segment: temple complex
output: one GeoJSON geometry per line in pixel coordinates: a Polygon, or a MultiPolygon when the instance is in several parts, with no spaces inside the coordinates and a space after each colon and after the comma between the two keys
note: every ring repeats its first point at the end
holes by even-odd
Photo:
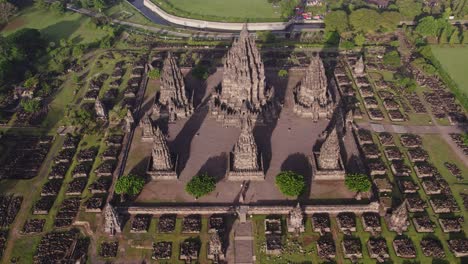
{"type": "Polygon", "coordinates": [[[293,109],[295,113],[302,117],[310,118],[314,121],[327,118],[330,119],[333,113],[334,108],[334,104],[328,89],[327,78],[325,74],[325,69],[322,61],[319,56],[314,56],[311,60],[311,62],[307,69],[304,77],[299,84],[294,90],[294,100],[295,104],[293,109]]]}
{"type": "Polygon", "coordinates": [[[225,126],[233,126],[240,127],[241,123],[241,117],[249,117],[254,122],[262,123],[271,121],[275,119],[277,115],[278,106],[274,98],[273,90],[266,87],[264,67],[260,53],[256,46],[254,38],[250,37],[246,27],[244,26],[239,38],[233,43],[224,60],[223,77],[221,88],[217,93],[213,95],[210,105],[212,113],[218,121],[222,121],[225,126]]]}
{"type": "Polygon", "coordinates": [[[177,160],[174,162],[168,146],[167,141],[160,129],[156,125],[156,128],[153,128],[153,141],[152,156],[152,160],[148,174],[151,176],[152,180],[177,180],[177,175],[175,169],[177,160]]]}
{"type": "Polygon", "coordinates": [[[241,133],[231,153],[230,164],[230,168],[229,173],[228,180],[236,181],[253,180],[263,180],[264,176],[262,162],[262,157],[258,150],[253,133],[252,128],[251,122],[248,120],[244,120],[242,123],[242,128],[241,133]]]}
{"type": "Polygon", "coordinates": [[[192,100],[187,98],[187,92],[184,81],[184,78],[180,69],[177,65],[176,61],[171,52],[169,52],[167,57],[164,61],[161,76],[161,83],[159,95],[156,99],[153,108],[153,114],[157,117],[167,118],[169,122],[175,122],[177,119],[189,117],[193,112],[192,100]]]}
{"type": "Polygon", "coordinates": [[[345,172],[341,156],[340,144],[337,132],[335,127],[328,135],[320,148],[320,150],[318,153],[314,153],[314,178],[317,180],[337,180],[344,179],[345,175],[345,172]]]}
{"type": "Polygon", "coordinates": [[[299,203],[298,203],[295,208],[291,210],[287,219],[287,226],[288,232],[295,233],[300,233],[305,232],[304,217],[304,215],[301,207],[299,203]]]}
{"type": "Polygon", "coordinates": [[[121,227],[122,223],[120,218],[118,214],[110,203],[109,203],[105,206],[104,211],[104,217],[105,221],[104,226],[104,231],[109,234],[112,235],[116,235],[116,233],[120,233],[122,232],[121,227]]]}

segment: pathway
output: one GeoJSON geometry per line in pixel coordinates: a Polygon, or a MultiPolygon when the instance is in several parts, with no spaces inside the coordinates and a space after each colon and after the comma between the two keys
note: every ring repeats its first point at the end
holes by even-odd
{"type": "Polygon", "coordinates": [[[233,228],[234,232],[234,263],[239,264],[247,264],[254,263],[254,257],[255,259],[253,248],[254,250],[254,242],[252,222],[248,221],[243,223],[236,221],[233,228]]]}

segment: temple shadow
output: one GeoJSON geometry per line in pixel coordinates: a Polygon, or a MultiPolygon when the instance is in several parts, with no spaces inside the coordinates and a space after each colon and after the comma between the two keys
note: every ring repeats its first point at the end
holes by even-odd
{"type": "Polygon", "coordinates": [[[148,166],[150,162],[151,157],[145,157],[135,165],[129,170],[129,174],[135,175],[137,176],[144,177],[146,180],[147,174],[148,166]]]}
{"type": "Polygon", "coordinates": [[[178,176],[184,169],[190,156],[191,142],[193,138],[199,130],[209,111],[208,107],[204,106],[199,108],[198,108],[185,124],[184,126],[173,141],[169,142],[169,146],[172,150],[178,154],[178,166],[176,169],[178,176]]]}
{"type": "Polygon", "coordinates": [[[311,187],[312,181],[312,167],[309,161],[309,159],[305,154],[301,153],[295,153],[288,156],[286,160],[282,163],[281,167],[281,171],[292,171],[296,173],[304,176],[305,184],[306,182],[306,187],[304,191],[298,198],[298,200],[303,201],[308,200],[310,196],[311,187]]]}
{"type": "Polygon", "coordinates": [[[226,153],[222,153],[221,155],[210,157],[205,163],[199,170],[197,174],[198,175],[203,174],[207,174],[215,178],[217,182],[221,181],[225,176],[226,175],[227,167],[227,161],[228,163],[227,155],[226,153]]]}

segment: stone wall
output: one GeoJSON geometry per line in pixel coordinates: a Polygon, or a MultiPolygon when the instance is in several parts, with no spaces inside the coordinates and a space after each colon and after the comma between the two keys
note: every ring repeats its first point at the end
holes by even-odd
{"type": "MultiPolygon", "coordinates": [[[[145,207],[141,206],[117,207],[118,213],[127,213],[132,215],[139,214],[151,214],[155,215],[168,214],[178,214],[182,215],[195,214],[209,215],[214,214],[223,214],[227,213],[232,214],[236,213],[237,209],[233,206],[199,205],[201,206],[170,206],[162,205],[160,206],[145,207]]],[[[372,202],[368,204],[348,205],[309,205],[303,206],[304,211],[306,214],[323,213],[328,213],[332,215],[335,215],[342,212],[352,212],[359,214],[366,212],[372,212],[379,213],[379,206],[378,202],[372,202]]],[[[295,206],[266,206],[252,205],[250,206],[246,205],[247,209],[247,214],[251,215],[288,214],[295,206]]]]}
{"type": "MultiPolygon", "coordinates": [[[[146,7],[160,16],[171,23],[178,25],[190,27],[194,28],[205,29],[205,28],[222,30],[239,31],[243,28],[244,23],[232,23],[216,22],[199,20],[180,17],[170,14],[166,12],[160,8],[150,0],[144,0],[143,2],[146,7]]],[[[272,22],[270,23],[247,23],[247,28],[252,31],[271,30],[284,30],[292,23],[288,22],[272,22]]]]}

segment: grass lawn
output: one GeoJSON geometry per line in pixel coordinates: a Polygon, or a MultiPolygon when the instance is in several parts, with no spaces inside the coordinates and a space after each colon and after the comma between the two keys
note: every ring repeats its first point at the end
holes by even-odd
{"type": "Polygon", "coordinates": [[[61,39],[71,39],[75,43],[85,43],[92,42],[105,36],[106,32],[96,28],[90,23],[91,19],[82,15],[76,13],[68,12],[62,15],[56,14],[51,11],[40,10],[34,7],[29,7],[24,9],[3,28],[0,32],[7,35],[24,28],[32,28],[39,29],[44,36],[50,41],[58,41],[61,39]]]}
{"type": "Polygon", "coordinates": [[[280,7],[275,7],[266,0],[239,0],[235,1],[223,0],[167,0],[163,1],[153,1],[166,11],[175,15],[199,19],[215,21],[237,22],[258,21],[281,21],[281,12],[280,7]]]}
{"type": "Polygon", "coordinates": [[[449,74],[458,86],[461,91],[468,95],[468,76],[466,73],[466,61],[468,61],[468,46],[460,47],[454,47],[432,46],[432,51],[443,67],[449,74]]]}
{"type": "Polygon", "coordinates": [[[154,25],[154,23],[148,19],[139,12],[131,4],[126,1],[119,1],[119,2],[113,5],[109,8],[104,11],[105,14],[113,18],[123,20],[134,23],[136,23],[144,25],[154,25]]]}

